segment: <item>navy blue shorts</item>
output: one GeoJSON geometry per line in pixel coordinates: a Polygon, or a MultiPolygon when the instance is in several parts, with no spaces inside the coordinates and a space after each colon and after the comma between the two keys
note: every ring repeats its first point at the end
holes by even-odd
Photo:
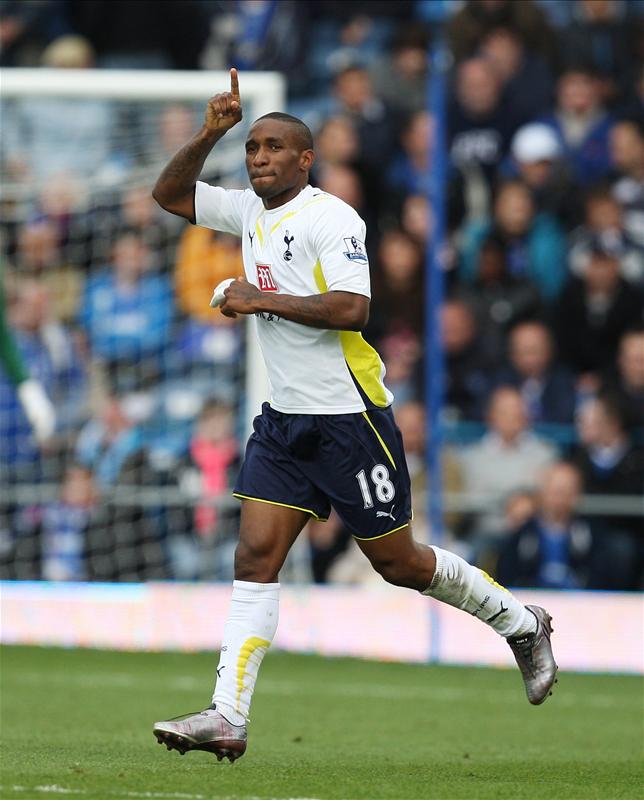
{"type": "Polygon", "coordinates": [[[326,520],[332,506],[356,538],[368,540],[384,536],[405,526],[411,520],[411,489],[401,436],[390,408],[340,415],[300,415],[280,413],[264,402],[261,415],[254,419],[254,431],[248,442],[244,461],[233,492],[234,496],[303,510],[315,518],[326,520]]]}

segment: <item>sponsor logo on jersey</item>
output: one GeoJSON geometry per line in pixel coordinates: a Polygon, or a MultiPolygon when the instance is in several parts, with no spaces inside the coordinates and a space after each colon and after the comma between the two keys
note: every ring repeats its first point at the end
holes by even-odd
{"type": "Polygon", "coordinates": [[[278,291],[278,289],[273,278],[270,265],[256,263],[258,283],[258,287],[262,292],[278,291]]]}
{"type": "Polygon", "coordinates": [[[344,252],[346,258],[351,261],[365,264],[369,262],[366,255],[364,243],[357,239],[357,238],[353,236],[348,238],[344,238],[344,241],[346,249],[344,252]]]}

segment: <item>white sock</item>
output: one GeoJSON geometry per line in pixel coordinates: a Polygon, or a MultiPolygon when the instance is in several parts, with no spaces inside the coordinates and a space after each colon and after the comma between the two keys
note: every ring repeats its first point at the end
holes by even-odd
{"type": "Polygon", "coordinates": [[[485,572],[471,565],[459,556],[432,545],[436,558],[436,571],[429,588],[423,593],[469,613],[491,626],[496,632],[505,637],[512,637],[534,632],[536,628],[536,618],[527,608],[517,601],[509,591],[496,582],[485,572]]]}
{"type": "Polygon", "coordinates": [[[215,688],[212,701],[225,718],[234,725],[243,725],[248,718],[250,704],[260,664],[277,630],[279,610],[279,583],[266,584],[234,580],[229,616],[225,625],[215,688]]]}

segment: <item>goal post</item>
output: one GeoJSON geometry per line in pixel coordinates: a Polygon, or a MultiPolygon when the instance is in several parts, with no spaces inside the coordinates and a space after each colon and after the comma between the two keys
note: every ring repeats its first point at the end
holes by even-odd
{"type": "MultiPolygon", "coordinates": [[[[46,69],[4,68],[0,70],[0,94],[5,121],[12,101],[26,102],[56,98],[79,101],[78,113],[82,114],[82,100],[100,100],[126,104],[144,104],[151,106],[173,102],[194,104],[196,121],[210,96],[229,89],[230,75],[225,71],[198,72],[150,70],[46,69]]],[[[204,169],[205,174],[216,174],[227,188],[243,188],[244,136],[253,120],[267,113],[284,109],[286,100],[286,81],[282,74],[274,72],[241,72],[239,76],[244,118],[217,146],[207,160],[204,169]]],[[[268,381],[255,330],[255,319],[250,317],[247,324],[245,394],[244,412],[246,432],[250,432],[253,419],[268,396],[268,381]]],[[[12,186],[12,180],[3,175],[3,195],[6,199],[17,193],[24,198],[26,186],[12,186]]],[[[204,305],[208,304],[210,297],[204,297],[204,305]]]]}

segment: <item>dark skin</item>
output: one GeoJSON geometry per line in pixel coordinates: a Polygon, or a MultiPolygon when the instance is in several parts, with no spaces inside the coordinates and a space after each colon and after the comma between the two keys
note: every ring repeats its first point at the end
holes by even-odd
{"type": "MultiPolygon", "coordinates": [[[[295,130],[285,120],[263,119],[251,126],[246,144],[246,166],[253,189],[268,210],[276,208],[296,197],[307,184],[314,157],[313,151],[304,147],[295,130]]],[[[203,128],[169,161],[153,189],[154,199],[167,211],[195,222],[194,196],[196,183],[208,155],[217,142],[243,118],[237,71],[231,68],[231,91],[215,95],[208,101],[203,128]]],[[[349,292],[333,291],[304,297],[262,292],[243,277],[238,277],[227,290],[220,310],[227,316],[265,312],[311,327],[335,330],[362,330],[368,319],[369,299],[349,292]]],[[[251,500],[242,500],[240,538],[235,557],[235,579],[263,583],[278,581],[279,572],[292,545],[309,518],[309,514],[298,510],[251,500]]],[[[357,541],[360,547],[375,568],[388,582],[422,591],[430,585],[435,569],[434,550],[415,541],[408,525],[395,533],[373,541],[357,541]]]]}

